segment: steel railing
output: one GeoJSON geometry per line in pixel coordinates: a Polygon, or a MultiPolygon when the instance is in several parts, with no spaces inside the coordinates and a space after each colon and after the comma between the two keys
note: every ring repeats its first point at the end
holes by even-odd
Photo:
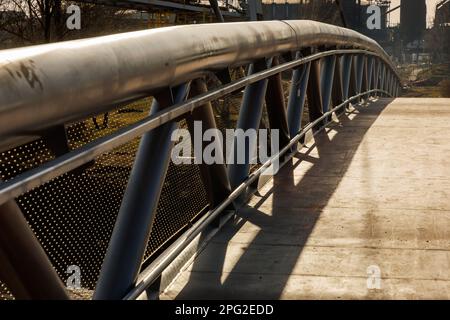
{"type": "Polygon", "coordinates": [[[47,271],[43,281],[31,281],[32,273],[12,251],[27,254],[27,244],[39,245],[26,224],[10,219],[22,215],[14,199],[50,180],[95,161],[96,157],[138,137],[142,137],[93,298],[106,299],[137,298],[156,280],[161,273],[200,232],[226,210],[237,204],[236,200],[248,192],[249,187],[273,161],[289,155],[308,130],[324,126],[335,112],[340,112],[351,102],[375,95],[398,96],[400,88],[400,78],[384,50],[374,41],[354,31],[313,21],[272,21],[182,26],[135,32],[82,40],[0,51],[0,150],[7,150],[33,140],[67,124],[110,110],[115,106],[149,96],[154,96],[151,114],[141,120],[71,151],[61,148],[58,157],[0,184],[0,254],[12,267],[0,274],[19,298],[67,298],[63,288],[42,249],[27,263],[41,265],[40,272],[47,271]],[[200,165],[201,177],[208,194],[209,210],[145,269],[140,272],[146,244],[149,238],[169,161],[172,144],[170,138],[180,119],[186,119],[189,127],[195,121],[202,121],[204,130],[216,127],[210,102],[245,88],[237,125],[241,129],[258,128],[265,100],[271,129],[280,129],[281,151],[251,174],[249,159],[242,165],[200,165]],[[292,71],[288,104],[284,103],[281,74],[286,71],[292,71]],[[217,74],[223,83],[218,87],[208,90],[202,77],[212,73],[217,74]],[[247,76],[231,81],[229,68],[249,65],[247,76]],[[303,109],[307,98],[310,123],[301,129],[303,109]],[[24,235],[25,243],[18,247],[6,243],[19,235],[24,235]]]}

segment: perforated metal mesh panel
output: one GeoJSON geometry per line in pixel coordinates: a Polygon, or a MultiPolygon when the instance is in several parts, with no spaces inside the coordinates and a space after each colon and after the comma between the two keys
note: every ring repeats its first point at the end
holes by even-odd
{"type": "MultiPolygon", "coordinates": [[[[171,240],[179,231],[190,223],[208,204],[207,195],[200,177],[199,167],[193,164],[189,165],[183,164],[175,165],[170,162],[166,177],[159,202],[151,237],[147,246],[144,259],[149,259],[153,253],[167,242],[171,240]]],[[[182,128],[187,128],[187,123],[183,120],[178,124],[182,128]]]]}
{"type": "MultiPolygon", "coordinates": [[[[69,265],[78,265],[81,269],[82,288],[91,290],[95,287],[134,160],[140,139],[136,139],[100,156],[95,161],[73,171],[65,174],[15,199],[30,225],[49,257],[59,275],[64,283],[67,276],[66,271],[69,265]]],[[[154,226],[146,250],[145,259],[151,258],[152,254],[174,236],[178,231],[184,227],[207,205],[206,193],[200,179],[199,170],[196,165],[181,165],[177,166],[170,164],[158,207],[154,226]]],[[[151,100],[146,99],[123,108],[116,109],[105,116],[101,115],[95,119],[87,119],[67,127],[68,140],[71,149],[77,148],[97,138],[108,134],[126,125],[141,119],[148,114],[151,100]]],[[[3,180],[8,180],[20,173],[35,167],[54,158],[54,153],[43,139],[0,153],[0,175],[3,180]]],[[[2,298],[12,298],[4,285],[0,283],[0,293],[2,298]]]]}
{"type": "MultiPolygon", "coordinates": [[[[129,177],[139,143],[138,138],[100,156],[94,161],[61,176],[15,199],[64,283],[67,278],[66,269],[71,265],[80,266],[82,274],[82,287],[86,289],[83,298],[88,298],[95,287],[129,177]]],[[[149,261],[201,212],[207,205],[207,198],[197,165],[175,165],[171,162],[166,176],[151,235],[145,253],[145,260],[149,261]]],[[[88,119],[66,126],[69,148],[74,149],[145,117],[149,111],[151,99],[144,99],[127,106],[115,109],[107,114],[88,119]]],[[[49,142],[41,139],[22,146],[0,153],[0,179],[8,180],[23,172],[55,158],[55,150],[51,150],[49,142]]],[[[239,91],[212,102],[216,122],[225,137],[225,129],[236,127],[243,91],[239,91]]],[[[5,285],[0,282],[0,299],[9,299],[13,298],[5,285]]],[[[283,87],[286,103],[288,98],[290,74],[283,77],[283,87]]],[[[267,113],[264,107],[260,128],[269,128],[267,113]]],[[[241,78],[243,74],[242,70],[234,70],[233,79],[241,78]]],[[[210,80],[208,85],[211,89],[219,84],[217,79],[210,80]]],[[[303,124],[308,122],[307,107],[305,107],[303,124]]],[[[258,169],[259,165],[252,165],[251,171],[258,169]]],[[[180,127],[186,127],[186,122],[180,121],[180,127]]]]}
{"type": "Polygon", "coordinates": [[[13,296],[7,287],[4,283],[0,282],[0,300],[10,300],[15,298],[13,296]]]}

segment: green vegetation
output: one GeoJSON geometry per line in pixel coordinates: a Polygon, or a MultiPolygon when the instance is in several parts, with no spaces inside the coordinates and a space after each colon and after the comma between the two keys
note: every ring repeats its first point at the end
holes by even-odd
{"type": "Polygon", "coordinates": [[[450,97],[450,62],[445,64],[436,64],[429,66],[420,67],[411,65],[405,66],[400,69],[401,74],[405,79],[409,79],[408,88],[403,92],[403,96],[408,97],[450,97]],[[418,68],[422,68],[421,70],[417,70],[418,68]]]}
{"type": "Polygon", "coordinates": [[[404,97],[441,97],[439,87],[412,87],[405,90],[404,91],[402,95],[404,97]]]}

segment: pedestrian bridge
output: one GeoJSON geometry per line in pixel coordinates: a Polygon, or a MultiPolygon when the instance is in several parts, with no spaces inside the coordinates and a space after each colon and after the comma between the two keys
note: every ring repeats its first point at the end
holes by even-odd
{"type": "MultiPolygon", "coordinates": [[[[0,298],[32,299],[319,298],[449,298],[449,209],[448,205],[449,99],[400,99],[401,80],[388,55],[376,42],[351,30],[312,21],[271,21],[180,26],[0,51],[0,262],[0,298]],[[201,135],[209,129],[267,129],[277,133],[279,148],[271,143],[272,155],[262,163],[252,164],[253,151],[262,149],[261,139],[255,147],[247,141],[241,149],[236,138],[232,141],[232,161],[241,156],[243,162],[173,162],[173,132],[180,127],[195,135],[195,122],[202,122],[201,135]],[[278,163],[284,164],[278,173],[272,176],[266,173],[278,163]]],[[[202,142],[185,158],[199,160],[206,145],[202,142]]],[[[219,147],[216,156],[229,159],[219,147]]]]}
{"type": "Polygon", "coordinates": [[[371,103],[350,109],[305,144],[269,183],[264,185],[227,225],[220,231],[162,294],[163,299],[389,299],[450,299],[450,143],[450,99],[381,98],[371,103]],[[371,267],[379,268],[381,282],[368,288],[367,281],[373,275],[371,267]]]}

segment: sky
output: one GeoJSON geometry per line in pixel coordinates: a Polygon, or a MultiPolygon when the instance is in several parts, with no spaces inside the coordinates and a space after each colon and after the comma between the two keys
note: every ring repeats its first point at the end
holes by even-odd
{"type": "MultiPolygon", "coordinates": [[[[436,5],[441,0],[426,0],[427,6],[427,23],[430,27],[434,18],[435,9],[436,5]]],[[[392,13],[391,14],[390,19],[391,24],[398,24],[400,21],[400,12],[401,11],[397,10],[392,13]]],[[[391,0],[391,8],[393,8],[399,5],[400,4],[400,0],[391,0]]]]}

